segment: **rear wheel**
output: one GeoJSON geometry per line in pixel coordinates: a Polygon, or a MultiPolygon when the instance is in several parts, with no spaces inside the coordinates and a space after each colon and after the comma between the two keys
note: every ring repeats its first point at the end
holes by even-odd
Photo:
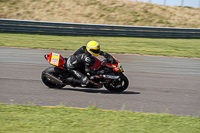
{"type": "MultiPolygon", "coordinates": [[[[57,84],[52,82],[49,78],[45,77],[43,73],[42,72],[41,78],[44,84],[50,88],[61,88],[65,86],[65,84],[57,84]]],[[[46,68],[44,71],[52,75],[57,78],[59,78],[59,74],[56,73],[54,69],[54,67],[48,67],[50,68],[46,68]]]]}
{"type": "Polygon", "coordinates": [[[104,87],[108,90],[112,92],[121,92],[127,89],[127,88],[129,84],[129,82],[127,78],[124,74],[120,74],[120,77],[118,79],[112,80],[108,83],[104,84],[104,87]]]}

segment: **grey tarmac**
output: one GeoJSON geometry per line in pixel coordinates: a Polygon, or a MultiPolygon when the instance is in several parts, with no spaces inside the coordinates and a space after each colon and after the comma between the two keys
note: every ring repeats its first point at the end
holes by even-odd
{"type": "Polygon", "coordinates": [[[42,82],[40,77],[43,70],[50,66],[43,56],[48,53],[54,52],[62,54],[64,57],[68,57],[75,51],[50,50],[36,49],[18,48],[0,47],[0,102],[7,104],[25,104],[50,106],[63,105],[75,107],[85,108],[89,106],[96,106],[102,109],[109,110],[124,110],[136,112],[157,113],[166,113],[178,115],[200,117],[200,59],[151,56],[130,55],[124,54],[111,54],[119,59],[122,64],[125,71],[124,74],[128,77],[130,84],[127,90],[122,93],[111,93],[104,88],[98,89],[94,89],[74,88],[70,86],[66,86],[62,89],[51,89],[46,87],[42,82]]]}

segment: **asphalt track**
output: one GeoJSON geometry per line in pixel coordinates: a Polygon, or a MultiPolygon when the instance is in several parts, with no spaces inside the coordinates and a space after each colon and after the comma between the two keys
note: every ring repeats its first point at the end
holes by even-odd
{"type": "Polygon", "coordinates": [[[136,112],[165,113],[179,115],[200,117],[200,59],[166,57],[146,56],[133,55],[113,54],[115,56],[120,60],[125,70],[125,74],[128,78],[130,82],[128,89],[122,93],[118,94],[108,92],[105,88],[99,89],[93,89],[73,88],[69,86],[66,86],[62,89],[49,89],[43,84],[40,78],[41,73],[45,68],[50,66],[47,61],[42,56],[47,53],[54,52],[60,53],[64,56],[67,57],[73,53],[73,51],[66,51],[46,50],[36,49],[14,48],[0,47],[0,102],[8,104],[22,104],[45,105],[51,106],[58,105],[63,105],[75,107],[85,108],[89,106],[96,106],[102,109],[111,110],[126,110],[136,112]]]}

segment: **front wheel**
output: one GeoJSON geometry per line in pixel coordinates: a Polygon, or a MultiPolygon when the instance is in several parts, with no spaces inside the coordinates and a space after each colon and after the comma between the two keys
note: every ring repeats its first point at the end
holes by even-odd
{"type": "MultiPolygon", "coordinates": [[[[61,88],[65,86],[64,84],[57,84],[52,82],[49,78],[45,77],[45,76],[42,72],[41,78],[44,84],[50,88],[61,88]]],[[[57,78],[60,76],[55,72],[55,71],[54,67],[48,67],[50,68],[46,68],[44,71],[48,73],[57,78]]]]}
{"type": "Polygon", "coordinates": [[[127,78],[124,74],[120,74],[120,77],[118,79],[114,79],[109,82],[105,84],[104,83],[104,87],[108,90],[112,92],[121,92],[127,89],[127,88],[129,84],[129,82],[127,78]]]}

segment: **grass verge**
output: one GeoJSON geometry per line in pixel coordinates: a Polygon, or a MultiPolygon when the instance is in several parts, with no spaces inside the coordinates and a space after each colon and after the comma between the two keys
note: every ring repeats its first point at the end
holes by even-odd
{"type": "Polygon", "coordinates": [[[170,56],[187,57],[191,57],[200,58],[200,40],[198,39],[158,39],[144,38],[122,37],[86,37],[64,36],[58,36],[40,35],[18,34],[10,34],[0,33],[0,46],[18,47],[37,48],[47,49],[70,50],[76,50],[87,43],[88,41],[93,40],[100,42],[101,46],[101,50],[112,53],[127,53],[134,54],[149,55],[170,56]]]}
{"type": "Polygon", "coordinates": [[[45,133],[43,132],[62,133],[70,132],[77,133],[83,132],[96,133],[111,133],[109,132],[118,133],[131,133],[135,132],[140,133],[145,133],[149,132],[154,133],[188,133],[195,133],[199,132],[200,128],[200,119],[194,117],[176,116],[165,114],[154,114],[138,113],[134,113],[127,111],[103,111],[95,107],[89,107],[85,109],[67,108],[63,106],[58,106],[54,108],[49,108],[37,106],[23,105],[6,105],[0,104],[0,133],[12,133],[10,132],[19,133],[23,133],[27,132],[32,133],[45,133]]]}

